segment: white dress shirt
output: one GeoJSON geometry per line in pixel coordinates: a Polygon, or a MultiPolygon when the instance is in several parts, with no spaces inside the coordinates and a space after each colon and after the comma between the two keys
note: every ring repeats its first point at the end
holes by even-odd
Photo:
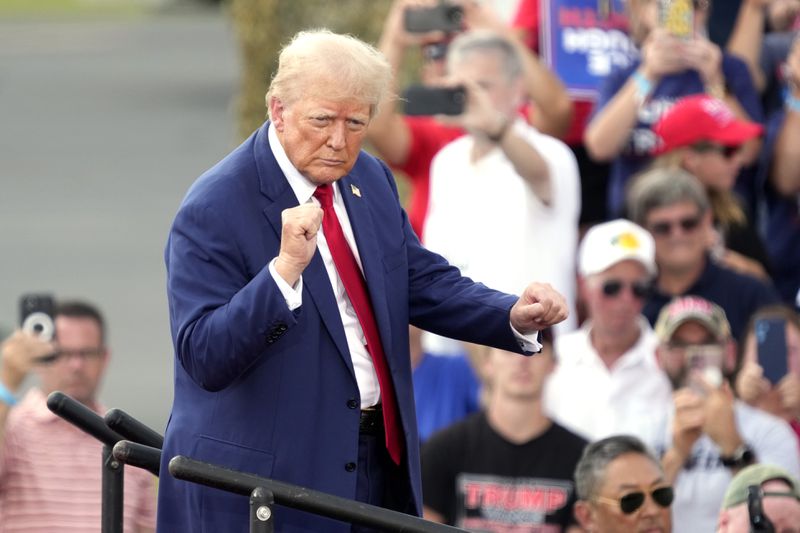
{"type": "MultiPolygon", "coordinates": [[[[333,288],[339,312],[342,322],[360,394],[362,408],[376,405],[380,398],[380,387],[371,357],[366,348],[366,340],[352,304],[334,264],[323,230],[320,228],[317,237],[317,247],[323,260],[328,277],[333,288]]],[[[296,169],[290,161],[275,133],[274,126],[270,123],[268,135],[271,150],[300,204],[313,203],[319,207],[319,201],[313,197],[316,187],[296,169]]],[[[334,182],[332,186],[333,192],[333,206],[347,241],[363,274],[363,268],[351,225],[339,190],[338,183],[334,182]]],[[[294,289],[277,273],[274,267],[275,259],[268,268],[292,311],[302,304],[302,276],[294,289]]]]}
{"type": "MultiPolygon", "coordinates": [[[[376,405],[380,399],[380,387],[371,357],[366,348],[366,340],[354,309],[336,268],[322,228],[317,232],[317,247],[323,260],[327,274],[333,289],[351,357],[357,383],[359,389],[362,409],[376,405]]],[[[274,126],[270,123],[268,134],[271,151],[300,204],[312,202],[319,206],[319,201],[313,197],[316,187],[293,166],[275,133],[274,126]]],[[[337,182],[332,185],[333,193],[333,206],[345,237],[363,274],[363,267],[347,212],[337,182]]],[[[302,276],[294,287],[290,286],[277,272],[275,268],[276,257],[269,264],[269,270],[291,311],[302,305],[302,276]]],[[[522,349],[531,352],[540,350],[536,332],[524,336],[511,327],[522,349]]]]}

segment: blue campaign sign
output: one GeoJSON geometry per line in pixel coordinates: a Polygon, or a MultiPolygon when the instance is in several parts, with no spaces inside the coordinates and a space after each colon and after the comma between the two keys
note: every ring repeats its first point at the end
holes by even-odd
{"type": "Polygon", "coordinates": [[[573,98],[595,100],[599,83],[616,67],[626,67],[639,54],[627,34],[628,22],[624,12],[624,0],[542,0],[540,5],[542,18],[541,31],[542,55],[549,66],[562,80],[573,98]]]}

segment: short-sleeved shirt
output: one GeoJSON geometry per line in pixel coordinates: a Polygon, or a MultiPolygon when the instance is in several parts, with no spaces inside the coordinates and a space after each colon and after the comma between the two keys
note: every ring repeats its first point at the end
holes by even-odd
{"type": "MultiPolygon", "coordinates": [[[[705,88],[700,75],[694,69],[683,72],[666,76],[656,85],[647,101],[639,108],[637,122],[632,131],[621,152],[612,163],[608,196],[608,212],[610,216],[621,214],[624,206],[624,195],[627,182],[633,175],[642,170],[653,159],[651,154],[656,145],[656,136],[651,127],[679,98],[704,92],[705,88]]],[[[758,122],[763,121],[763,114],[759,98],[746,65],[742,60],[727,54],[723,54],[722,67],[727,89],[738,101],[751,120],[758,122]]],[[[601,85],[600,94],[595,110],[595,114],[604,108],[640,66],[640,61],[636,61],[628,67],[615,69],[601,85]]]]}
{"type": "MultiPolygon", "coordinates": [[[[732,335],[737,341],[742,339],[751,316],[760,308],[766,305],[777,303],[779,299],[775,290],[771,285],[751,276],[738,273],[714,262],[711,258],[707,256],[705,268],[700,276],[686,292],[675,296],[694,295],[699,296],[717,304],[724,310],[731,328],[732,335]]],[[[662,308],[672,300],[673,296],[662,293],[656,289],[646,301],[643,313],[652,325],[654,324],[662,308]]]]}
{"type": "Polygon", "coordinates": [[[418,236],[422,240],[424,224],[428,208],[431,162],[440,149],[453,140],[465,134],[464,129],[443,125],[430,116],[404,116],[403,119],[410,131],[410,139],[411,143],[405,163],[394,168],[404,173],[408,177],[410,184],[410,194],[406,206],[410,224],[418,236]]]}
{"type": "Polygon", "coordinates": [[[451,355],[425,354],[413,372],[414,394],[417,416],[418,432],[420,441],[424,441],[436,431],[463,419],[470,414],[478,411],[480,404],[480,383],[465,354],[451,355]]]}
{"type": "Polygon", "coordinates": [[[491,427],[484,412],[480,412],[434,435],[422,448],[423,504],[441,514],[446,523],[474,531],[528,532],[533,531],[562,531],[574,521],[572,512],[575,500],[574,470],[586,444],[585,440],[554,423],[542,434],[525,443],[517,444],[507,441],[491,427]],[[555,529],[544,529],[543,524],[551,525],[555,529]]]}
{"type": "MultiPolygon", "coordinates": [[[[101,531],[102,485],[102,443],[54,414],[47,409],[45,395],[38,389],[31,389],[17,406],[12,409],[7,420],[5,439],[0,458],[0,533],[17,533],[37,531],[88,533],[101,531]]],[[[133,532],[137,528],[155,529],[156,511],[154,477],[142,469],[126,466],[124,470],[123,527],[125,532],[133,532]]]]}

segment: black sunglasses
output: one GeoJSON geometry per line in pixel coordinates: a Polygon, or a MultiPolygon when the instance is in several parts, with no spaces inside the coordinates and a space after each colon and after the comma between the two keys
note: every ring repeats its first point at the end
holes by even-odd
{"type": "Polygon", "coordinates": [[[730,159],[740,152],[741,148],[741,145],[722,145],[705,142],[693,144],[692,148],[695,152],[702,153],[715,152],[721,154],[726,159],[730,159]]]}
{"type": "MultiPolygon", "coordinates": [[[[611,498],[601,497],[597,497],[595,501],[612,504],[618,504],[620,509],[623,514],[629,515],[641,508],[645,501],[646,493],[642,491],[636,491],[624,495],[617,500],[611,498]]],[[[674,499],[674,492],[671,486],[658,487],[649,493],[654,502],[661,507],[665,508],[670,506],[674,499]]]]}
{"type": "Polygon", "coordinates": [[[649,225],[650,230],[654,235],[661,236],[666,236],[672,233],[674,227],[679,226],[686,233],[692,232],[699,226],[702,216],[697,214],[696,216],[683,218],[676,221],[668,221],[656,222],[649,225]]]}
{"type": "Polygon", "coordinates": [[[602,282],[602,291],[605,296],[611,297],[615,297],[619,295],[624,287],[628,286],[635,297],[639,299],[644,299],[650,294],[651,288],[651,284],[648,282],[639,281],[631,283],[628,283],[618,279],[610,279],[602,282]]]}

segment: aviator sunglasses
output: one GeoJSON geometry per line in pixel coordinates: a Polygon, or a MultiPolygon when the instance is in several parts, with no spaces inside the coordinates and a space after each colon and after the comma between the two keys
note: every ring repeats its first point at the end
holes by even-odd
{"type": "MultiPolygon", "coordinates": [[[[620,509],[623,514],[629,515],[635,512],[641,508],[645,501],[646,495],[644,491],[636,491],[621,496],[618,500],[605,497],[595,497],[596,501],[613,505],[618,504],[620,509]]],[[[661,507],[666,508],[670,506],[674,498],[674,492],[671,486],[658,487],[649,493],[655,503],[661,507]]]]}
{"type": "Polygon", "coordinates": [[[640,281],[628,283],[618,279],[610,279],[603,282],[601,287],[604,295],[610,297],[615,297],[619,295],[624,287],[628,286],[635,297],[641,300],[650,294],[651,286],[649,282],[640,281]]]}

